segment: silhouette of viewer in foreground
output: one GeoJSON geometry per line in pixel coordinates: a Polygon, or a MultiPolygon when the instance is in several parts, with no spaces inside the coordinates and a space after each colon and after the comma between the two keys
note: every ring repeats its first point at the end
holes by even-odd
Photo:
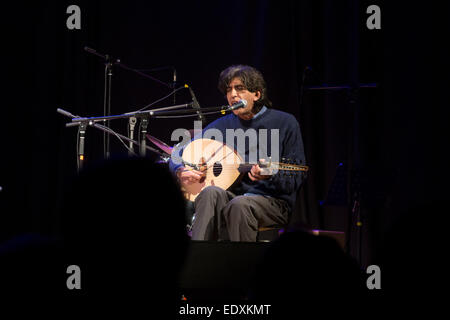
{"type": "Polygon", "coordinates": [[[71,198],[66,199],[67,209],[63,212],[64,238],[74,264],[79,263],[85,282],[82,290],[74,293],[91,297],[108,296],[110,301],[121,301],[127,299],[143,303],[142,307],[150,305],[152,301],[166,304],[180,299],[177,290],[177,278],[184,260],[188,244],[188,238],[186,234],[185,207],[184,199],[172,175],[166,168],[142,158],[110,161],[97,168],[92,168],[82,173],[76,182],[71,198]]]}
{"type": "MultiPolygon", "coordinates": [[[[189,241],[186,234],[185,209],[184,199],[171,173],[164,167],[142,158],[112,160],[86,168],[76,179],[66,194],[61,214],[61,240],[57,244],[53,255],[45,255],[39,260],[41,253],[45,251],[41,246],[17,257],[17,264],[22,260],[34,260],[34,265],[52,266],[52,274],[46,273],[43,278],[30,267],[30,271],[38,283],[31,284],[37,296],[43,294],[63,298],[64,302],[78,308],[89,307],[107,313],[125,309],[131,311],[149,312],[153,313],[159,311],[166,315],[171,312],[181,296],[178,291],[178,275],[182,267],[189,241]],[[68,290],[66,281],[75,272],[67,273],[67,269],[71,264],[80,267],[81,289],[68,290]]],[[[25,292],[30,288],[26,283],[21,283],[25,292]]],[[[12,272],[12,277],[20,278],[21,274],[12,272]]],[[[71,284],[76,284],[76,279],[72,278],[71,284]]]]}
{"type": "Polygon", "coordinates": [[[354,312],[359,302],[364,302],[366,291],[363,274],[355,261],[343,251],[334,239],[328,237],[313,235],[305,231],[287,231],[271,244],[257,269],[250,294],[251,300],[272,305],[272,317],[304,314],[308,311],[320,316],[327,314],[350,314],[354,312]]]}

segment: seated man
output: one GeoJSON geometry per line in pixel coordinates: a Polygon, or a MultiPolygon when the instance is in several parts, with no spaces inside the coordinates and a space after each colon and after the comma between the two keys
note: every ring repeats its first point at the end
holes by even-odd
{"type": "MultiPolygon", "coordinates": [[[[229,130],[233,128],[237,132],[244,132],[249,141],[246,145],[239,144],[239,139],[234,138],[231,142],[227,140],[227,145],[238,152],[244,161],[253,163],[251,169],[238,184],[227,190],[214,186],[205,187],[195,199],[195,219],[192,226],[192,240],[211,240],[256,241],[258,228],[286,224],[295,203],[296,195],[303,181],[301,172],[286,174],[280,170],[268,175],[254,159],[263,159],[262,155],[266,155],[273,160],[292,159],[296,164],[305,165],[305,158],[303,144],[299,124],[293,115],[271,108],[271,103],[267,96],[266,84],[261,73],[251,66],[237,65],[225,69],[220,75],[218,88],[225,96],[230,106],[242,100],[247,102],[245,107],[235,109],[229,114],[210,123],[204,130],[215,129],[222,133],[222,137],[228,137],[229,130]]],[[[170,167],[177,176],[182,187],[187,187],[204,179],[204,172],[185,168],[185,166],[174,160],[177,155],[173,152],[170,167]]]]}

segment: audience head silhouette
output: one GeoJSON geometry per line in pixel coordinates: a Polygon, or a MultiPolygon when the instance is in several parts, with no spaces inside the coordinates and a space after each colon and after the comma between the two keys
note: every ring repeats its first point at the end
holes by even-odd
{"type": "Polygon", "coordinates": [[[39,235],[19,237],[3,247],[2,261],[9,261],[3,268],[3,280],[8,279],[8,290],[33,294],[38,297],[48,296],[63,297],[66,302],[80,307],[88,305],[112,311],[130,305],[126,302],[130,301],[136,310],[151,306],[159,307],[164,313],[179,300],[178,276],[182,268],[189,242],[186,232],[185,201],[173,176],[165,166],[143,158],[116,158],[88,166],[68,185],[60,212],[60,232],[58,237],[50,238],[39,235]],[[75,277],[75,271],[68,266],[79,267],[79,277],[75,277]],[[68,283],[72,285],[72,289],[68,289],[68,283]]]}

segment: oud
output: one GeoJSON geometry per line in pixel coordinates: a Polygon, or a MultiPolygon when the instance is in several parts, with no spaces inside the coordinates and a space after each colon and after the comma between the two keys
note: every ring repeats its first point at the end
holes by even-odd
{"type": "MultiPolygon", "coordinates": [[[[254,164],[244,162],[238,152],[222,142],[210,139],[197,139],[192,141],[183,149],[182,160],[186,170],[195,170],[203,172],[204,176],[199,182],[188,184],[183,187],[183,191],[184,195],[187,200],[193,201],[203,189],[209,186],[216,186],[226,190],[239,183],[244,173],[249,172],[254,164]]],[[[274,162],[269,160],[257,163],[262,169],[262,175],[271,175],[280,170],[285,171],[304,172],[308,171],[308,167],[303,165],[274,162]]]]}

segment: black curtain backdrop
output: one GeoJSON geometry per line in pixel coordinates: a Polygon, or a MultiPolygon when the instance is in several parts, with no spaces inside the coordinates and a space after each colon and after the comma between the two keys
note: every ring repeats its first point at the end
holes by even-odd
{"type": "MultiPolygon", "coordinates": [[[[57,107],[81,116],[101,116],[103,112],[104,64],[100,58],[84,51],[85,45],[120,59],[123,64],[141,70],[165,82],[172,83],[173,67],[177,72],[178,87],[186,83],[192,87],[202,107],[223,105],[226,101],[216,88],[219,72],[231,64],[249,64],[261,70],[268,84],[268,91],[275,108],[292,113],[301,125],[307,160],[311,170],[298,202],[295,222],[319,229],[346,231],[350,253],[356,257],[358,241],[356,221],[351,214],[351,180],[361,188],[362,237],[362,265],[373,263],[381,252],[385,234],[392,229],[408,209],[430,203],[430,195],[436,197],[434,175],[423,167],[437,166],[433,156],[443,150],[445,144],[439,130],[445,120],[438,113],[444,93],[443,86],[433,75],[441,70],[431,66],[446,54],[434,41],[444,29],[438,25],[441,20],[433,18],[439,9],[375,1],[192,1],[115,2],[107,1],[68,1],[8,4],[2,17],[4,86],[2,113],[1,205],[0,230],[1,240],[26,231],[54,233],[58,231],[60,215],[59,206],[64,188],[76,173],[76,128],[64,128],[68,119],[56,112],[57,107]],[[366,8],[372,4],[380,5],[382,30],[368,30],[366,8]],[[341,169],[343,205],[325,201],[337,174],[341,169]],[[77,4],[81,10],[81,30],[67,30],[67,6],[77,4]],[[353,86],[359,83],[376,83],[378,88],[332,90],[309,90],[308,85],[353,86]]],[[[112,85],[112,115],[133,111],[170,93],[171,89],[129,71],[114,66],[112,85]]],[[[186,119],[150,119],[149,133],[171,145],[171,132],[177,128],[193,128],[192,120],[186,119]]],[[[87,164],[97,161],[103,157],[103,132],[88,127],[86,145],[87,164]]],[[[160,107],[190,102],[189,90],[182,90],[154,107],[160,107]]],[[[112,128],[126,136],[126,120],[111,121],[112,128]]],[[[111,150],[113,154],[127,153],[117,140],[111,136],[111,150]]],[[[149,204],[149,215],[153,209],[156,204],[149,204]]],[[[217,117],[207,116],[208,123],[217,117]]],[[[140,177],[130,175],[131,181],[140,177]]],[[[424,222],[433,225],[427,217],[424,222]]]]}

